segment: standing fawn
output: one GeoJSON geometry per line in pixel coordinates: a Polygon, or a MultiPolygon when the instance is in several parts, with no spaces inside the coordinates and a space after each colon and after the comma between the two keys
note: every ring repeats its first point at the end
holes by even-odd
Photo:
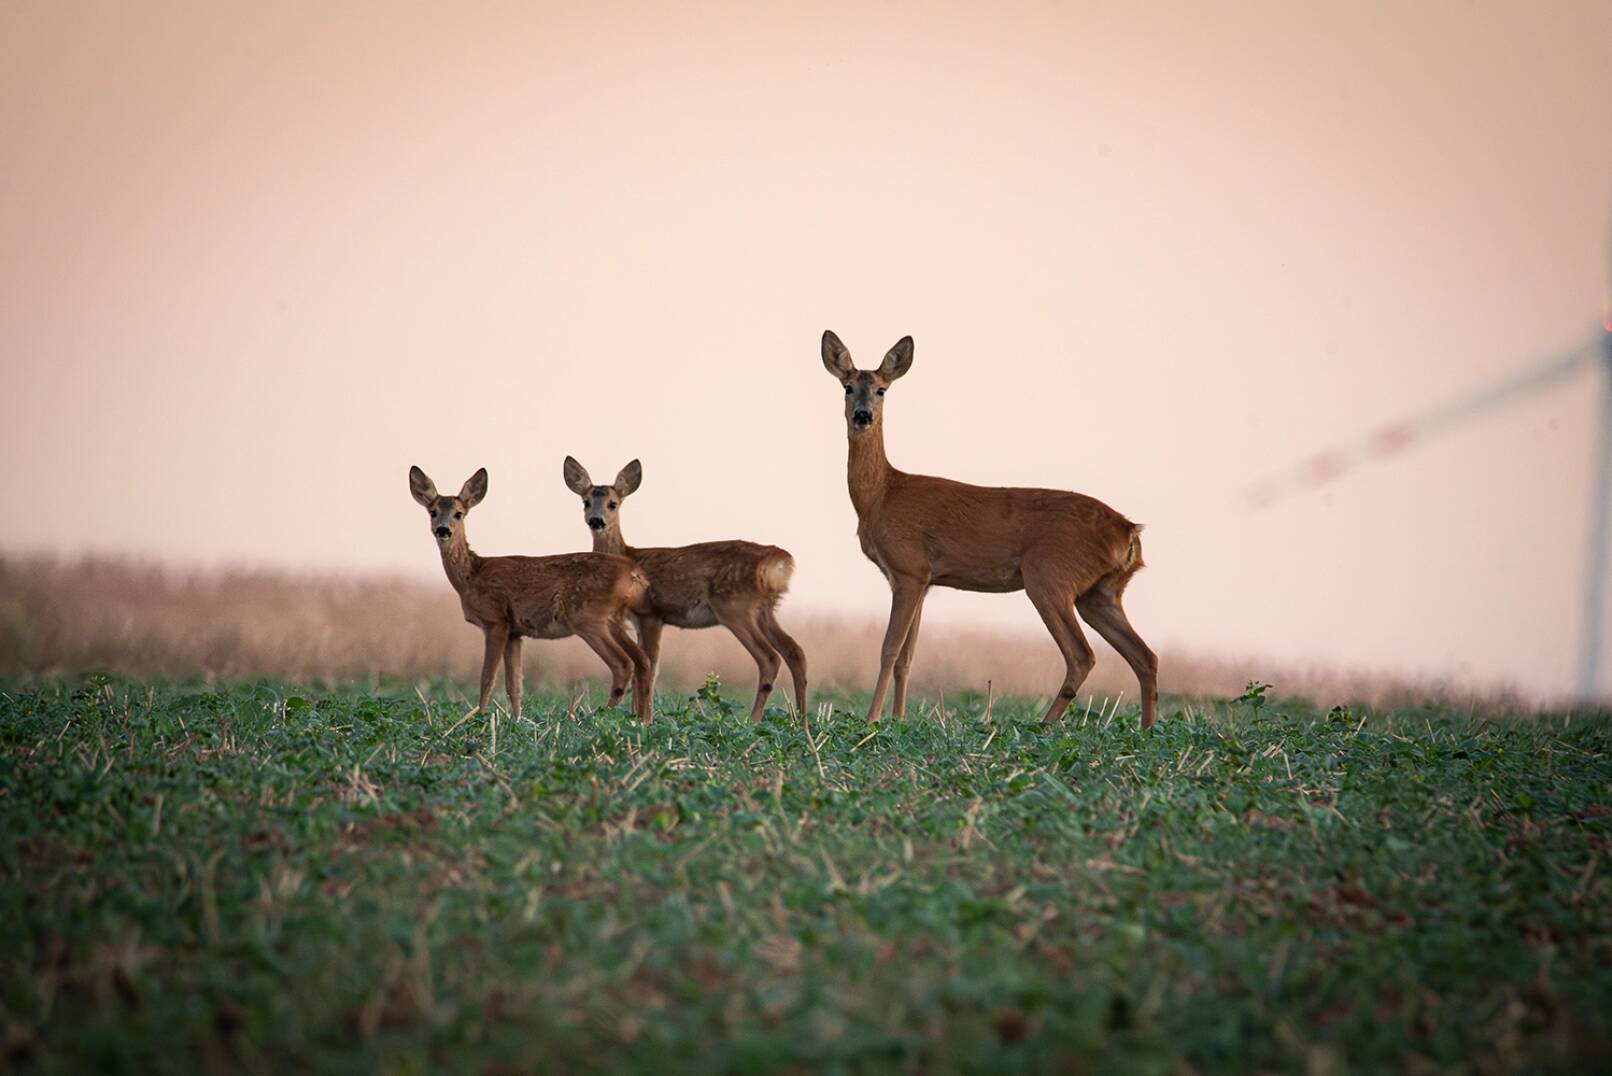
{"type": "Polygon", "coordinates": [[[1127,621],[1120,599],[1129,580],[1143,565],[1139,536],[1141,528],[1101,502],[1081,494],[1040,489],[973,486],[941,478],[908,474],[891,467],[885,452],[881,410],[887,388],[911,368],[914,341],[906,336],[890,349],[877,370],[857,370],[840,339],[831,330],[823,335],[821,350],[823,365],[843,386],[849,448],[848,483],[862,549],[888,579],[893,601],[867,720],[879,721],[888,684],[894,679],[893,713],[902,716],[925,595],[931,585],[986,592],[1026,591],[1066,660],[1066,678],[1043,718],[1050,722],[1062,716],[1095,662],[1074,610],[1129,662],[1140,683],[1143,729],[1155,721],[1157,658],[1127,621]]]}
{"type": "Polygon", "coordinates": [[[629,680],[633,684],[635,714],[646,725],[652,720],[651,665],[625,626],[629,608],[642,601],[648,589],[647,577],[626,557],[589,553],[537,557],[521,556],[480,557],[469,548],[464,531],[464,516],[487,495],[487,470],[479,469],[454,496],[441,496],[421,468],[410,467],[410,494],[427,510],[448,580],[460,597],[464,618],[484,632],[485,646],[478,705],[467,716],[485,710],[501,657],[505,665],[505,684],[513,714],[519,718],[522,687],[521,642],[523,638],[557,639],[577,635],[604,660],[611,674],[610,705],[621,701],[629,680]]]}
{"type": "Polygon", "coordinates": [[[787,588],[794,565],[791,555],[779,547],[743,541],[717,541],[678,547],[642,548],[626,546],[620,530],[620,504],[639,487],[643,473],[636,459],[622,469],[611,486],[595,486],[586,471],[572,456],[564,460],[563,475],[566,486],[582,498],[585,521],[592,531],[594,552],[623,554],[638,564],[650,579],[649,593],[633,610],[654,681],[663,625],[701,629],[720,624],[736,637],[759,667],[759,684],[751,714],[752,723],[760,721],[780,666],[780,655],[789,668],[794,685],[797,710],[805,714],[807,680],[804,652],[776,621],[775,607],[787,588]]]}

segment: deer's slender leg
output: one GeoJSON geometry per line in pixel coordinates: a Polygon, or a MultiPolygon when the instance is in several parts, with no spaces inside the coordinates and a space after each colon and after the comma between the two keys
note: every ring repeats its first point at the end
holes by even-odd
{"type": "Polygon", "coordinates": [[[611,637],[608,628],[577,629],[576,633],[605,663],[611,675],[611,684],[609,703],[611,707],[618,705],[635,670],[627,651],[611,637]]]}
{"type": "Polygon", "coordinates": [[[1157,657],[1129,623],[1119,598],[1106,584],[1099,584],[1075,601],[1086,622],[1125,659],[1137,677],[1140,691],[1143,729],[1150,728],[1156,718],[1157,696],[1157,657]]]}
{"type": "Polygon", "coordinates": [[[495,678],[499,662],[503,654],[509,631],[507,624],[497,624],[484,630],[484,660],[480,678],[478,705],[467,713],[467,717],[476,713],[485,711],[495,678]]]}
{"type": "Polygon", "coordinates": [[[753,609],[744,607],[712,606],[719,622],[734,635],[756,663],[758,668],[758,687],[750,716],[752,723],[760,723],[766,702],[771,693],[781,662],[779,655],[772,649],[759,627],[758,619],[753,609]]]}
{"type": "MultiPolygon", "coordinates": [[[[611,637],[627,656],[632,665],[632,678],[634,698],[633,711],[642,723],[648,726],[652,721],[654,665],[647,653],[630,635],[620,620],[611,622],[610,629],[611,637]]],[[[658,643],[658,621],[656,637],[658,643]]]]}
{"type": "Polygon", "coordinates": [[[648,693],[652,695],[658,675],[658,665],[662,631],[664,622],[653,616],[639,616],[637,622],[640,643],[649,666],[648,679],[649,688],[648,693]]]}
{"type": "Polygon", "coordinates": [[[1074,614],[1072,603],[1067,595],[1056,590],[1028,590],[1031,600],[1057,644],[1066,661],[1066,678],[1042,719],[1046,722],[1052,722],[1062,717],[1095,663],[1095,657],[1074,614]]]}
{"type": "Polygon", "coordinates": [[[521,660],[522,638],[511,633],[505,645],[504,656],[505,684],[512,714],[517,720],[521,715],[523,670],[521,660]]]}
{"type": "Polygon", "coordinates": [[[919,595],[912,617],[911,624],[893,669],[893,684],[894,688],[892,710],[896,717],[904,717],[906,701],[909,669],[914,656],[921,623],[923,604],[928,590],[922,590],[919,595]]]}
{"type": "Polygon", "coordinates": [[[894,576],[891,580],[892,592],[892,611],[881,649],[880,667],[867,716],[869,723],[880,720],[884,699],[892,676],[895,663],[908,634],[925,587],[920,580],[894,576]]]}
{"type": "Polygon", "coordinates": [[[782,657],[789,669],[795,690],[795,700],[797,709],[803,716],[806,712],[807,680],[806,658],[802,648],[780,625],[772,609],[764,608],[760,617],[760,625],[769,642],[782,657]]]}

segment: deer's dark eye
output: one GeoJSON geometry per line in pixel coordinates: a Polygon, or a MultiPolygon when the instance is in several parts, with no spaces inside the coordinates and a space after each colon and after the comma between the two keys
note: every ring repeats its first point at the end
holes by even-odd
{"type": "Polygon", "coordinates": [[[610,501],[607,506],[609,510],[613,510],[617,508],[617,503],[614,501],[610,501]]]}
{"type": "Polygon", "coordinates": [[[883,397],[885,394],[885,388],[880,388],[876,390],[876,396],[883,397]]]}
{"type": "Polygon", "coordinates": [[[845,391],[847,395],[851,394],[853,390],[851,385],[848,383],[844,385],[845,391]]]}
{"type": "Polygon", "coordinates": [[[454,519],[456,520],[461,519],[463,514],[462,511],[457,511],[457,509],[454,513],[454,519]]]}

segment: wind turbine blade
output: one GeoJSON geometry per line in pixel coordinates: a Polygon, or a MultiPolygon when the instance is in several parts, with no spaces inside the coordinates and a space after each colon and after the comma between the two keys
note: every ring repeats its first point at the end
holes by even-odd
{"type": "Polygon", "coordinates": [[[1297,493],[1329,483],[1362,464],[1396,454],[1421,439],[1475,419],[1509,402],[1538,393],[1595,361],[1597,349],[1592,341],[1494,384],[1455,399],[1418,416],[1383,425],[1360,438],[1318,452],[1291,469],[1270,475],[1244,488],[1242,501],[1249,510],[1260,510],[1297,493]]]}

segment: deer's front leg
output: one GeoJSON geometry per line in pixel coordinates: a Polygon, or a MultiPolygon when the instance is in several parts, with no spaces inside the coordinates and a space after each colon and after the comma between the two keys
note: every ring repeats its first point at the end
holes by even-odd
{"type": "Polygon", "coordinates": [[[509,632],[508,625],[500,624],[484,629],[485,648],[483,665],[481,673],[478,706],[465,716],[479,712],[485,712],[500,660],[503,655],[509,632]]]}
{"type": "Polygon", "coordinates": [[[876,722],[880,719],[886,692],[889,685],[895,663],[902,650],[922,598],[925,582],[903,577],[893,577],[891,581],[892,589],[892,610],[881,650],[880,667],[867,717],[868,722],[876,722]]]}
{"type": "Polygon", "coordinates": [[[513,717],[517,719],[521,716],[521,710],[523,671],[521,656],[522,640],[520,636],[511,634],[508,638],[504,648],[505,684],[513,717]]]}
{"type": "Polygon", "coordinates": [[[904,717],[907,697],[907,689],[910,666],[914,656],[918,637],[920,631],[923,603],[926,590],[921,590],[911,619],[910,626],[894,666],[893,678],[894,688],[892,707],[893,715],[899,718],[904,717]]]}

